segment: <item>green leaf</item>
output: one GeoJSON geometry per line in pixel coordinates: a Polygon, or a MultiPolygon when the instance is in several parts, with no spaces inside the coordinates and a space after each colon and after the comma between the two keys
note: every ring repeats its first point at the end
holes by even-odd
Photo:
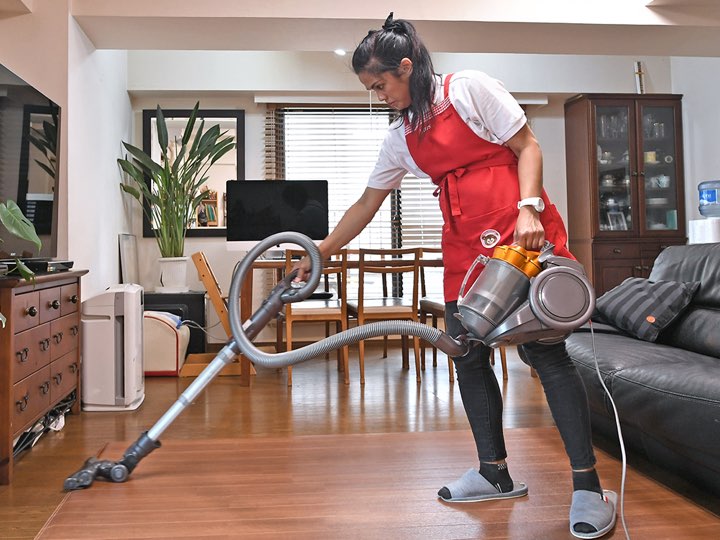
{"type": "Polygon", "coordinates": [[[200,103],[198,101],[192,111],[184,132],[182,139],[182,145],[185,146],[189,141],[191,137],[200,103]]]}
{"type": "Polygon", "coordinates": [[[55,171],[54,171],[47,165],[43,163],[38,160],[35,160],[36,164],[42,168],[49,175],[54,178],[55,176],[55,171]]]}
{"type": "Polygon", "coordinates": [[[168,141],[168,135],[166,123],[161,109],[159,105],[157,107],[157,116],[156,120],[157,126],[158,140],[163,156],[167,155],[168,141]]]}
{"type": "Polygon", "coordinates": [[[21,210],[14,201],[9,200],[4,203],[0,203],[0,221],[6,228],[13,235],[33,243],[40,252],[42,245],[33,225],[23,214],[21,210]]]}
{"type": "Polygon", "coordinates": [[[138,148],[127,143],[123,143],[124,146],[128,151],[139,163],[145,169],[144,173],[150,175],[158,174],[162,172],[161,166],[150,158],[145,152],[138,148]]]}
{"type": "Polygon", "coordinates": [[[29,281],[34,281],[35,273],[29,268],[20,260],[16,258],[15,264],[16,262],[16,267],[19,272],[23,278],[29,281]]]}

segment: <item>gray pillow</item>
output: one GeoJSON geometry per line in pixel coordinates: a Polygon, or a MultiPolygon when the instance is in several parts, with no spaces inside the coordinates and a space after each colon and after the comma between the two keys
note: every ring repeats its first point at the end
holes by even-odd
{"type": "Polygon", "coordinates": [[[651,281],[641,278],[628,278],[619,285],[598,298],[596,302],[596,309],[609,323],[639,339],[654,342],[661,331],[667,327],[690,303],[700,284],[699,282],[651,281]]]}

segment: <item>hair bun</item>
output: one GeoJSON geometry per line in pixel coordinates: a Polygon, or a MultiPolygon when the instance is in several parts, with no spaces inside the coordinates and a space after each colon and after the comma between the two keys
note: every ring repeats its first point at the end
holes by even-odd
{"type": "Polygon", "coordinates": [[[398,22],[394,20],[394,12],[390,12],[383,25],[382,26],[382,30],[389,31],[402,30],[402,25],[398,22]]]}

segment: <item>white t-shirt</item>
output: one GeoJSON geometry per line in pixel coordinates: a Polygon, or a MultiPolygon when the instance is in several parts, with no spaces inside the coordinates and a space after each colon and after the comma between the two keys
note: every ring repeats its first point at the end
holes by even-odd
{"type": "MultiPolygon", "coordinates": [[[[453,73],[449,88],[450,101],[460,116],[476,135],[490,142],[503,145],[522,128],[527,122],[524,112],[513,96],[507,91],[502,83],[482,72],[470,70],[453,73]]],[[[382,144],[375,167],[369,178],[368,187],[382,189],[394,189],[400,186],[403,177],[409,172],[418,177],[429,177],[416,164],[410,154],[407,146],[403,121],[400,119],[391,125],[382,144]]],[[[445,76],[440,76],[437,81],[434,103],[440,103],[443,99],[443,84],[445,76]]]]}

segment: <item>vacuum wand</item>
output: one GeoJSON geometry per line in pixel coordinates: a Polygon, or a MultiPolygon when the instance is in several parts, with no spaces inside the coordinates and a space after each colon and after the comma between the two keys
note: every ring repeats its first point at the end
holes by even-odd
{"type": "MultiPolygon", "coordinates": [[[[101,460],[90,456],[81,467],[64,481],[64,491],[71,491],[89,487],[98,478],[114,482],[124,482],[142,459],[161,446],[159,437],[184,409],[188,407],[200,393],[225,366],[233,362],[240,351],[234,339],[230,339],[218,354],[179,397],[176,401],[151,429],[143,433],[133,444],[128,447],[119,461],[101,460]]],[[[280,282],[274,288],[259,308],[243,326],[245,335],[252,340],[275,317],[282,311],[284,304],[291,300],[302,299],[310,295],[320,279],[322,265],[318,254],[316,264],[317,270],[312,273],[309,281],[313,288],[308,291],[306,286],[299,290],[291,285],[297,273],[290,273],[280,282]]],[[[266,249],[282,242],[295,241],[307,250],[317,249],[309,239],[293,233],[291,238],[286,233],[270,237],[247,254],[246,258],[253,261],[266,249]]],[[[242,282],[242,276],[236,271],[233,279],[242,282]]]]}

